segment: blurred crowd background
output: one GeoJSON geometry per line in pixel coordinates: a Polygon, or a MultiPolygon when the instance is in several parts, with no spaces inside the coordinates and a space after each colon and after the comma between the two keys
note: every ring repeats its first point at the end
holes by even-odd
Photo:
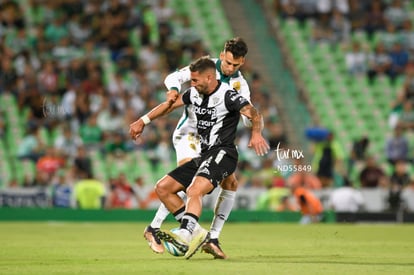
{"type": "MultiPolygon", "coordinates": [[[[129,124],[163,100],[166,92],[163,82],[166,75],[203,55],[218,56],[219,51],[209,48],[202,33],[195,29],[191,16],[181,10],[178,0],[141,1],[137,0],[0,0],[0,188],[47,187],[57,199],[51,202],[56,206],[70,206],[69,196],[77,186],[93,179],[103,185],[108,207],[146,207],[158,199],[146,187],[150,186],[176,165],[171,136],[180,112],[153,122],[147,126],[141,143],[132,142],[128,135],[129,124]]],[[[382,188],[390,191],[390,207],[398,207],[403,189],[414,189],[412,175],[414,114],[414,57],[413,2],[400,0],[377,0],[367,1],[345,0],[269,0],[264,3],[270,7],[279,25],[281,37],[290,48],[298,70],[303,69],[302,78],[308,94],[307,100],[315,106],[321,119],[317,124],[310,125],[305,133],[295,133],[307,137],[311,144],[310,148],[294,144],[308,154],[302,159],[287,158],[280,160],[273,151],[266,158],[257,158],[248,147],[249,131],[240,125],[237,142],[240,152],[238,178],[242,187],[268,189],[299,185],[315,190],[340,187],[349,181],[354,188],[382,188]],[[339,123],[323,120],[332,116],[325,104],[332,90],[340,104],[333,111],[344,111],[344,116],[352,119],[350,128],[358,131],[346,140],[342,134],[351,131],[337,127],[339,123]],[[340,83],[344,83],[346,90],[355,89],[358,94],[343,98],[340,83]],[[352,116],[359,113],[367,113],[367,129],[361,129],[360,117],[352,116]],[[347,107],[349,101],[363,103],[347,107]]],[[[264,114],[265,126],[264,134],[272,148],[294,149],[276,108],[277,94],[263,85],[262,75],[253,69],[248,57],[242,71],[250,86],[253,104],[264,114]]],[[[265,197],[262,208],[270,207],[265,197]]],[[[222,37],[221,45],[231,37],[222,37]]]]}

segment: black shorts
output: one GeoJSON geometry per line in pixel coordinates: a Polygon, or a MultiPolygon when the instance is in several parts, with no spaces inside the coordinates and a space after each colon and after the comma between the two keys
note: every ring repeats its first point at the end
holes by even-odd
{"type": "Polygon", "coordinates": [[[212,190],[218,186],[222,180],[233,173],[236,169],[238,158],[238,153],[236,147],[219,147],[208,151],[197,158],[195,158],[171,171],[168,175],[175,179],[187,189],[192,182],[195,176],[201,176],[210,180],[214,188],[212,190]]]}

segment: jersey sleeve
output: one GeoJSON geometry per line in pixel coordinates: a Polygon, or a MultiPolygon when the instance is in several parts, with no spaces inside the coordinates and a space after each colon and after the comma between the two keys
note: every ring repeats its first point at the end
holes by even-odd
{"type": "MultiPolygon", "coordinates": [[[[240,86],[238,90],[236,87],[232,87],[239,91],[240,95],[244,97],[246,99],[251,103],[250,92],[249,86],[247,82],[241,73],[240,71],[239,74],[238,79],[237,83],[238,82],[240,86]]],[[[245,116],[243,114],[241,117],[244,125],[246,126],[244,127],[251,127],[252,125],[251,121],[245,116]]]]}
{"type": "Polygon", "coordinates": [[[240,94],[250,102],[251,102],[250,94],[250,90],[247,82],[241,74],[240,75],[240,94]]]}
{"type": "Polygon", "coordinates": [[[190,100],[191,94],[191,89],[187,89],[182,95],[182,99],[185,105],[187,105],[191,104],[191,98],[190,100]]]}
{"type": "Polygon", "coordinates": [[[191,73],[189,67],[190,66],[187,66],[183,68],[170,74],[165,78],[164,83],[164,84],[168,90],[175,90],[179,92],[181,91],[182,84],[183,84],[190,81],[191,79],[191,73]]]}
{"type": "Polygon", "coordinates": [[[239,94],[237,91],[233,90],[230,90],[226,92],[225,97],[225,102],[226,108],[230,111],[235,111],[239,112],[244,106],[250,104],[248,100],[239,94]]]}

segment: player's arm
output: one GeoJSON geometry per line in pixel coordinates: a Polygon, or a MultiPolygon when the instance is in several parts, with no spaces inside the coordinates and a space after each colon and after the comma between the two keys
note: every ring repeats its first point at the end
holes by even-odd
{"type": "Polygon", "coordinates": [[[251,138],[248,146],[254,149],[257,155],[262,156],[267,153],[270,148],[267,142],[262,135],[262,131],[264,126],[262,116],[253,105],[248,104],[240,109],[240,113],[248,118],[252,122],[251,133],[251,138]]]}
{"type": "MultiPolygon", "coordinates": [[[[251,103],[250,92],[249,86],[247,82],[241,74],[240,77],[240,87],[239,91],[240,95],[244,97],[246,99],[251,103]]],[[[252,123],[246,116],[242,115],[242,120],[245,127],[249,127],[249,129],[252,125],[252,123]]]]}
{"type": "Polygon", "coordinates": [[[149,124],[151,121],[156,119],[169,113],[175,109],[180,107],[184,105],[181,94],[180,96],[179,94],[177,99],[174,99],[175,96],[167,92],[167,100],[162,103],[158,105],[146,114],[144,115],[134,122],[130,124],[129,132],[130,136],[134,140],[141,135],[144,129],[145,125],[149,124]]]}
{"type": "Polygon", "coordinates": [[[181,88],[183,84],[189,82],[191,79],[191,73],[189,67],[190,66],[187,66],[168,75],[167,76],[164,81],[164,84],[169,91],[173,91],[180,92],[181,88]]]}

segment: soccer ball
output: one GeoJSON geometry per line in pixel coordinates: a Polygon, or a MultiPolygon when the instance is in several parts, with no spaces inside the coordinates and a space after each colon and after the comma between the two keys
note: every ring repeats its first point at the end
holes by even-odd
{"type": "MultiPolygon", "coordinates": [[[[184,256],[185,253],[181,251],[172,243],[167,241],[163,241],[163,244],[166,250],[172,255],[177,257],[184,256]]],[[[170,231],[172,232],[180,230],[177,228],[175,228],[170,231]]]]}
{"type": "Polygon", "coordinates": [[[167,251],[172,255],[177,257],[184,256],[185,253],[184,253],[181,251],[175,246],[170,242],[164,241],[163,240],[163,244],[166,250],[167,251]]]}

